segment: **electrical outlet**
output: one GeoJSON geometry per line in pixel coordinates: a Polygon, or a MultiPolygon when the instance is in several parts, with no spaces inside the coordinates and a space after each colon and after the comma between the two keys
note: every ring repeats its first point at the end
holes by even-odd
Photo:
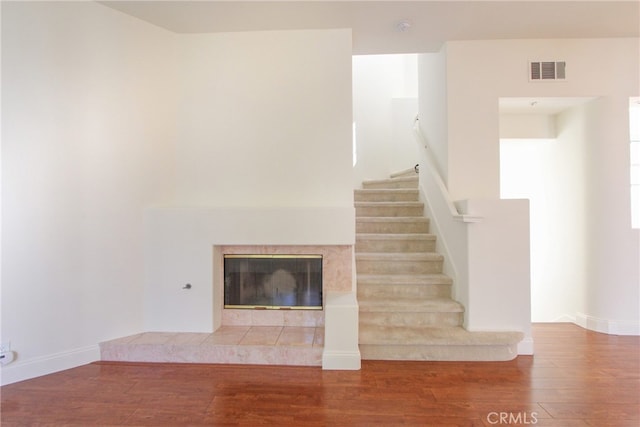
{"type": "Polygon", "coordinates": [[[0,342],[0,353],[3,353],[11,351],[11,345],[10,341],[0,342]]]}

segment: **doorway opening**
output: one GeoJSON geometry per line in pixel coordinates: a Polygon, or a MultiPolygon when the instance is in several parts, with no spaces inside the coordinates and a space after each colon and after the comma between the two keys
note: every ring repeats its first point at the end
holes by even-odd
{"type": "Polygon", "coordinates": [[[587,227],[585,216],[580,214],[585,211],[587,191],[585,148],[588,138],[586,131],[591,112],[587,106],[595,98],[501,98],[499,102],[500,114],[500,190],[502,199],[530,199],[531,271],[531,310],[533,322],[576,322],[575,314],[581,310],[585,294],[586,272],[585,264],[587,256],[585,246],[587,227]]]}

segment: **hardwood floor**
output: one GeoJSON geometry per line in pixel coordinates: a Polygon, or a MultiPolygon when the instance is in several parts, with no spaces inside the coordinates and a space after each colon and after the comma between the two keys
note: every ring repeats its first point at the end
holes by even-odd
{"type": "Polygon", "coordinates": [[[296,426],[475,426],[526,425],[567,427],[582,426],[639,426],[640,422],[640,337],[611,336],[588,331],[571,324],[535,324],[534,329],[536,356],[521,356],[510,362],[398,362],[363,361],[361,371],[324,371],[316,367],[95,363],[1,388],[1,426],[50,425],[175,426],[179,425],[254,426],[265,425],[296,426]]]}

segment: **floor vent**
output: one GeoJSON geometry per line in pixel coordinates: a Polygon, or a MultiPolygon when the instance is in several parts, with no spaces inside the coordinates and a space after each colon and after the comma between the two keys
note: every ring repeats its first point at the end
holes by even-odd
{"type": "Polygon", "coordinates": [[[530,81],[541,81],[566,80],[566,61],[531,61],[529,68],[529,77],[530,81]]]}

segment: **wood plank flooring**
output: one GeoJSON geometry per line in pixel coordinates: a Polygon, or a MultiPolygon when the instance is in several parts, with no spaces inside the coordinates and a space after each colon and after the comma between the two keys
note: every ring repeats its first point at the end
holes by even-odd
{"type": "Polygon", "coordinates": [[[571,324],[535,324],[534,329],[536,356],[521,356],[509,362],[400,362],[363,361],[361,371],[324,371],[316,367],[150,364],[113,363],[99,362],[46,376],[1,387],[1,427],[46,425],[105,426],[253,426],[268,425],[291,426],[490,426],[510,425],[620,427],[640,426],[640,337],[611,336],[588,331],[571,324]]]}

